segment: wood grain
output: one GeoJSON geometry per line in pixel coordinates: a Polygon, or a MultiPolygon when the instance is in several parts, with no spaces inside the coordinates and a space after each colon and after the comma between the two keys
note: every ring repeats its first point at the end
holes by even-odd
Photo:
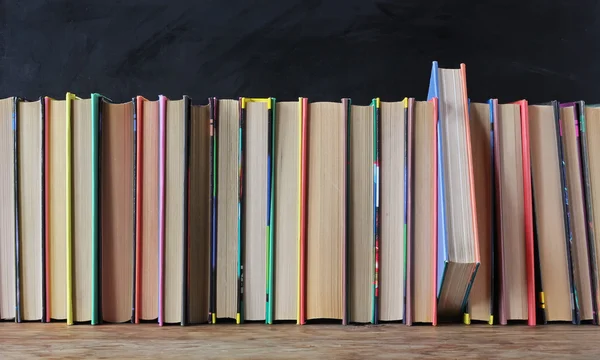
{"type": "Polygon", "coordinates": [[[525,358],[530,359],[597,358],[600,354],[597,342],[600,328],[589,326],[552,325],[533,328],[523,326],[490,326],[484,325],[424,327],[407,327],[403,325],[361,326],[313,325],[301,326],[284,324],[269,326],[261,324],[237,325],[204,325],[188,327],[172,326],[160,328],[155,324],[86,326],[68,327],[59,323],[42,324],[38,323],[0,323],[0,337],[3,341],[0,347],[0,359],[77,359],[112,358],[145,359],[167,357],[177,359],[199,358],[208,359],[300,359],[304,358],[321,359],[411,359],[423,357],[474,359],[484,358],[505,359],[525,358]]]}

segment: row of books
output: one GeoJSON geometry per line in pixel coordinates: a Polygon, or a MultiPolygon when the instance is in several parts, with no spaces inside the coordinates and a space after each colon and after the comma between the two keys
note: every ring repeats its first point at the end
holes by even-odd
{"type": "Polygon", "coordinates": [[[532,105],[523,100],[511,104],[473,103],[468,100],[465,68],[443,69],[434,61],[427,102],[409,98],[391,103],[375,98],[370,105],[354,105],[349,98],[339,102],[277,101],[273,98],[208,99],[208,104],[194,105],[189,97],[178,100],[134,98],[130,103],[116,104],[96,93],[84,100],[68,92],[64,101],[45,97],[33,102],[11,97],[0,102],[0,320],[82,323],[156,322],[160,325],[255,321],[260,322],[338,320],[344,324],[390,322],[435,324],[447,321],[499,323],[597,322],[600,246],[595,237],[600,218],[600,121],[600,107],[587,106],[582,102],[532,105]]]}

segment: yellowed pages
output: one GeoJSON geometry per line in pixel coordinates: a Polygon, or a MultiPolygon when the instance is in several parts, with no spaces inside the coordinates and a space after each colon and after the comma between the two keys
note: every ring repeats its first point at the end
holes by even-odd
{"type": "Polygon", "coordinates": [[[185,147],[185,100],[167,100],[166,129],[166,157],[165,186],[165,274],[164,297],[165,301],[164,306],[165,323],[178,323],[182,321],[182,300],[184,281],[183,271],[184,237],[184,213],[185,147]]]}
{"type": "Polygon", "coordinates": [[[209,105],[191,106],[190,137],[189,185],[189,260],[189,283],[188,314],[190,323],[202,323],[207,322],[209,309],[209,277],[210,255],[210,226],[209,149],[210,134],[209,125],[209,105]]]}
{"type": "Polygon", "coordinates": [[[311,103],[309,107],[308,192],[307,255],[306,278],[307,282],[306,319],[342,319],[343,292],[342,279],[343,250],[345,219],[344,154],[346,150],[345,141],[345,124],[343,105],[339,103],[311,103]]]}
{"type": "Polygon", "coordinates": [[[238,200],[238,154],[239,138],[238,134],[239,128],[239,104],[237,100],[219,100],[218,129],[217,127],[218,137],[217,143],[218,149],[218,180],[217,197],[218,201],[217,212],[217,274],[216,317],[235,319],[237,310],[237,264],[238,248],[237,244],[238,228],[237,222],[238,200]]]}
{"type": "Polygon", "coordinates": [[[405,290],[404,285],[404,236],[403,232],[405,196],[404,192],[405,150],[406,132],[404,106],[404,102],[381,102],[381,164],[381,210],[380,281],[380,321],[397,321],[403,319],[405,290]]]}
{"type": "Polygon", "coordinates": [[[276,104],[275,138],[275,190],[275,229],[274,290],[274,297],[273,316],[275,320],[295,320],[297,316],[299,242],[299,209],[298,205],[299,195],[299,166],[300,132],[299,107],[298,102],[280,102],[276,104]]]}
{"type": "Polygon", "coordinates": [[[31,102],[19,101],[18,110],[19,144],[19,217],[20,221],[19,230],[21,271],[20,276],[21,304],[21,317],[23,321],[39,320],[43,317],[42,310],[43,293],[42,284],[42,276],[43,272],[42,265],[42,223],[43,215],[42,200],[43,120],[41,113],[41,101],[31,102]]]}
{"type": "Polygon", "coordinates": [[[46,190],[49,194],[48,216],[49,220],[46,225],[49,229],[50,236],[49,241],[49,262],[48,266],[50,270],[50,318],[57,320],[66,320],[66,294],[67,290],[66,283],[67,276],[66,267],[66,238],[67,234],[66,223],[67,210],[66,195],[67,180],[66,175],[67,142],[66,137],[66,104],[64,100],[51,100],[49,104],[50,110],[49,128],[45,130],[50,132],[48,141],[49,153],[47,157],[49,161],[48,167],[49,186],[46,190]]]}
{"type": "Polygon", "coordinates": [[[266,277],[266,246],[267,184],[268,111],[266,102],[246,102],[246,138],[245,151],[246,161],[244,189],[246,195],[244,210],[245,237],[244,252],[244,320],[264,320],[266,316],[265,311],[266,277]]]}
{"type": "Polygon", "coordinates": [[[564,216],[562,202],[556,128],[553,108],[550,104],[529,106],[530,138],[530,147],[536,224],[542,282],[545,298],[547,321],[571,321],[571,305],[568,267],[567,262],[564,216]]]}
{"type": "Polygon", "coordinates": [[[134,149],[133,118],[133,103],[113,104],[103,102],[102,107],[101,166],[101,187],[100,191],[101,203],[102,269],[102,311],[103,321],[116,323],[129,321],[132,316],[133,293],[134,247],[134,203],[133,199],[134,179],[133,175],[134,149]]]}
{"type": "Polygon", "coordinates": [[[372,311],[373,301],[372,292],[374,277],[373,231],[374,227],[373,222],[373,132],[374,123],[372,106],[359,106],[353,105],[351,109],[350,132],[350,177],[349,181],[350,191],[349,205],[350,215],[348,227],[349,235],[348,257],[349,261],[348,273],[349,281],[349,322],[366,323],[372,321],[372,311]]]}
{"type": "Polygon", "coordinates": [[[5,320],[14,319],[16,315],[15,309],[16,287],[15,258],[15,219],[14,210],[15,206],[14,197],[14,150],[13,145],[14,141],[13,122],[13,110],[14,98],[7,98],[0,100],[0,320],[5,320]]]}

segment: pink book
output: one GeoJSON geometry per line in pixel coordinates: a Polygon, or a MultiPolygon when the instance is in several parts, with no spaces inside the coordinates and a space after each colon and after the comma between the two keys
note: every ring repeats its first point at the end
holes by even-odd
{"type": "Polygon", "coordinates": [[[167,99],[164,95],[159,95],[159,202],[159,212],[158,227],[159,231],[158,235],[159,249],[159,276],[158,319],[159,326],[164,326],[164,292],[165,254],[165,164],[166,142],[166,105],[167,99]]]}

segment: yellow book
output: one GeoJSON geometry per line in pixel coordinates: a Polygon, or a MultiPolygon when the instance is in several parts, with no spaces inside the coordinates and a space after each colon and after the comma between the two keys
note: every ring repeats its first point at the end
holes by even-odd
{"type": "Polygon", "coordinates": [[[74,323],[73,308],[73,284],[72,277],[73,269],[72,242],[72,156],[72,101],[78,99],[77,96],[68,92],[66,94],[66,138],[67,142],[66,147],[66,196],[66,208],[67,212],[66,217],[66,271],[67,277],[66,281],[67,289],[67,325],[71,325],[74,323]]]}

